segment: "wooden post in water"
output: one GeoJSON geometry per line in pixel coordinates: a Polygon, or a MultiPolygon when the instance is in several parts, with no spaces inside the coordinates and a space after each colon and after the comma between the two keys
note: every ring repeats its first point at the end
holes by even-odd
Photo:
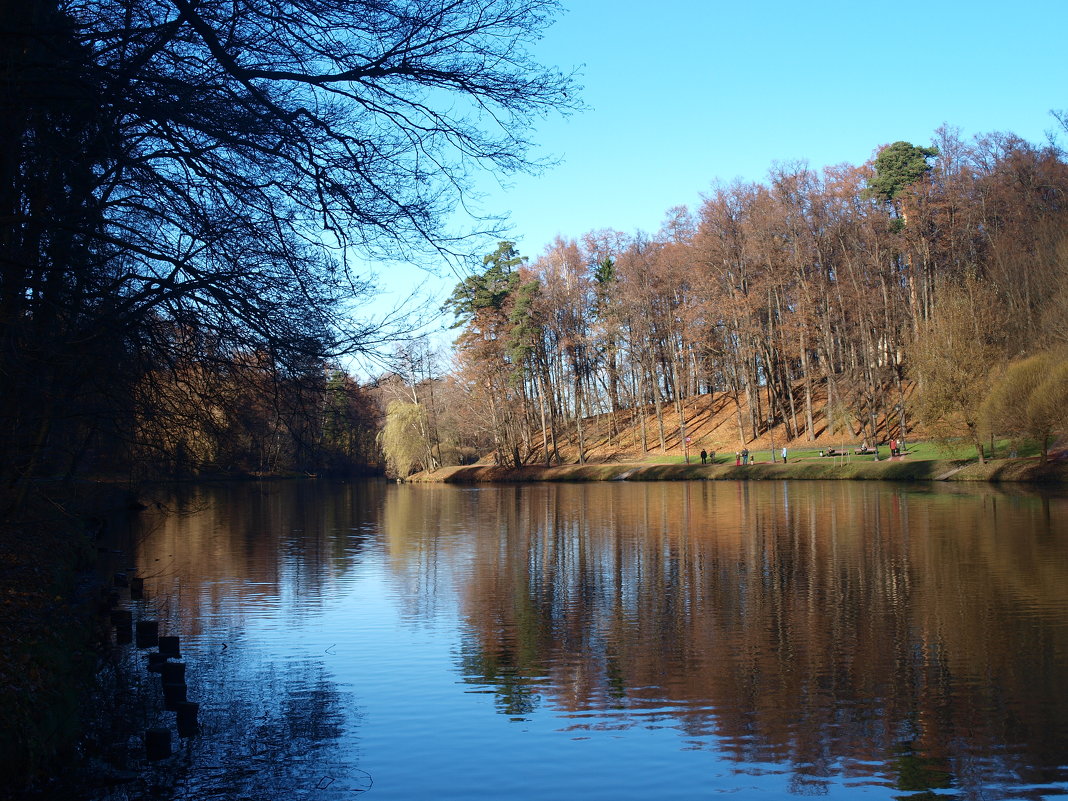
{"type": "Polygon", "coordinates": [[[137,622],[136,627],[136,648],[146,648],[155,647],[158,643],[158,634],[159,626],[158,621],[152,620],[142,620],[137,622]]]}
{"type": "Polygon", "coordinates": [[[124,625],[132,628],[132,611],[127,609],[112,609],[109,613],[110,619],[113,625],[117,627],[124,625]]]}
{"type": "Polygon", "coordinates": [[[177,711],[178,704],[187,701],[187,685],[183,682],[169,682],[165,680],[163,684],[164,708],[169,711],[177,711]]]}
{"type": "Polygon", "coordinates": [[[185,672],[186,666],[184,663],[162,662],[160,666],[159,670],[163,684],[172,683],[185,683],[185,672]]]}
{"type": "Polygon", "coordinates": [[[139,600],[143,598],[144,590],[144,578],[135,576],[135,577],[130,578],[130,596],[132,600],[139,600]]]}
{"type": "Polygon", "coordinates": [[[129,644],[132,640],[132,632],[133,626],[132,611],[125,609],[113,609],[110,614],[111,622],[115,630],[116,642],[119,644],[129,644]]]}
{"type": "Polygon", "coordinates": [[[163,728],[154,728],[146,730],[144,739],[147,757],[151,761],[156,761],[167,758],[171,755],[171,733],[169,729],[163,728]]]}
{"type": "Polygon", "coordinates": [[[176,721],[178,733],[180,737],[191,737],[195,735],[199,732],[198,716],[199,704],[194,702],[184,701],[177,704],[176,714],[177,713],[176,721]]]}
{"type": "Polygon", "coordinates": [[[151,672],[162,673],[163,665],[166,664],[168,657],[164,654],[157,652],[148,653],[148,659],[147,670],[151,672]]]}
{"type": "Polygon", "coordinates": [[[160,636],[158,639],[158,648],[160,653],[173,658],[180,658],[179,636],[160,636]]]}

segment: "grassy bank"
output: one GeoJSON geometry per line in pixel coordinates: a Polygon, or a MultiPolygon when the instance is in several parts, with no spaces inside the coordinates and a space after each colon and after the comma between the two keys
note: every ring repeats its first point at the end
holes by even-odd
{"type": "Polygon", "coordinates": [[[1052,462],[1043,465],[1034,459],[1011,459],[991,460],[983,464],[966,460],[924,459],[873,460],[869,459],[836,460],[832,458],[800,459],[784,463],[763,462],[746,466],[735,465],[733,461],[711,465],[691,464],[613,463],[556,466],[552,467],[527,466],[520,469],[487,465],[449,467],[411,476],[408,481],[459,483],[553,481],[608,481],[619,480],[642,481],[667,480],[765,480],[774,479],[825,480],[960,481],[1021,482],[1058,485],[1068,483],[1068,463],[1052,462]]]}

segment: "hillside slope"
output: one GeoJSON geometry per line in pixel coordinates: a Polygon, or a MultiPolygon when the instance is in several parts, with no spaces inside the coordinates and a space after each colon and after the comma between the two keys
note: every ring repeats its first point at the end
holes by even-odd
{"type": "MultiPolygon", "coordinates": [[[[648,405],[644,410],[632,409],[587,418],[582,422],[586,461],[592,462],[625,462],[653,460],[659,457],[682,457],[685,450],[692,457],[697,457],[701,450],[731,455],[745,447],[751,451],[777,449],[785,445],[789,448],[835,448],[850,449],[859,446],[864,438],[860,421],[853,419],[828,420],[825,389],[821,386],[816,388],[813,399],[813,437],[804,434],[805,410],[799,386],[795,399],[796,429],[802,432],[797,438],[790,438],[785,421],[780,421],[769,430],[765,425],[754,439],[747,431],[747,415],[743,400],[741,411],[730,393],[705,394],[686,399],[682,406],[685,429],[689,442],[683,447],[679,416],[673,404],[662,405],[663,443],[654,405],[648,405]],[[642,433],[643,423],[645,429],[644,448],[642,433]]],[[[577,432],[574,423],[557,430],[557,449],[564,464],[578,462],[577,432]]],[[[882,443],[902,435],[896,416],[889,420],[878,418],[878,441],[882,443]]],[[[532,438],[528,464],[545,464],[543,437],[540,432],[532,438]]],[[[906,438],[922,439],[924,432],[907,420],[906,438]]],[[[913,397],[914,389],[910,384],[905,391],[906,403],[913,397]]],[[[493,463],[492,457],[486,457],[479,464],[493,463]]]]}

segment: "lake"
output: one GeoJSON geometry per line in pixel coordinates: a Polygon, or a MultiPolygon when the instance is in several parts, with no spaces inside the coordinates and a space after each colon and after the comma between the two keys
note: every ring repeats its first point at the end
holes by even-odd
{"type": "MultiPolygon", "coordinates": [[[[180,740],[174,756],[152,765],[154,797],[189,799],[658,799],[835,797],[881,799],[1038,799],[1068,794],[1068,499],[1064,494],[945,484],[900,485],[876,482],[705,482],[473,486],[271,482],[190,489],[141,515],[135,563],[147,586],[137,614],[159,618],[164,632],[180,635],[190,699],[200,702],[200,735],[180,740]]],[[[144,701],[149,724],[173,726],[174,715],[144,701]]],[[[156,678],[135,678],[145,698],[156,678]]],[[[131,650],[132,673],[147,652],[131,650]]]]}

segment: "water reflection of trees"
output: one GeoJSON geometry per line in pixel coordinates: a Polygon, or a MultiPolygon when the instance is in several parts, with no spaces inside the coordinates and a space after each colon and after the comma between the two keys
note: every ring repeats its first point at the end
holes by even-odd
{"type": "Polygon", "coordinates": [[[290,612],[296,616],[311,613],[355,564],[362,549],[374,535],[383,484],[372,482],[345,484],[310,482],[227,483],[213,488],[195,487],[167,498],[164,509],[145,512],[137,555],[149,594],[162,613],[181,620],[187,636],[204,636],[207,620],[222,632],[242,628],[245,608],[285,599],[299,599],[290,612]]]}
{"type": "Polygon", "coordinates": [[[922,492],[874,485],[704,483],[700,484],[543,486],[483,494],[476,509],[462,492],[393,492],[386,508],[397,567],[434,565],[434,572],[462,571],[462,603],[470,634],[460,656],[467,679],[496,687],[501,712],[521,715],[540,702],[580,718],[585,711],[619,710],[618,726],[666,714],[695,745],[711,745],[741,761],[790,763],[796,792],[822,792],[831,773],[887,781],[910,793],[955,785],[966,792],[990,783],[1039,785],[1066,780],[1064,743],[1068,734],[1068,544],[1056,532],[1068,529],[1065,501],[990,493],[922,492]],[[442,536],[460,522],[469,537],[442,536]]]}
{"type": "MultiPolygon", "coordinates": [[[[366,545],[376,536],[382,484],[334,484],[306,482],[266,482],[193,488],[170,496],[162,508],[145,512],[137,544],[139,572],[147,577],[144,609],[161,618],[169,632],[181,632],[184,643],[193,643],[187,674],[191,694],[200,704],[201,736],[183,742],[182,750],[147,774],[147,784],[139,788],[144,797],[182,799],[214,797],[272,801],[281,798],[351,798],[370,787],[370,776],[354,766],[353,737],[345,732],[354,720],[354,698],[337,687],[318,658],[294,658],[293,653],[266,653],[244,639],[248,619],[268,613],[291,626],[315,612],[355,565],[366,545]]],[[[160,709],[157,679],[144,681],[143,726],[171,722],[160,709]]]]}
{"type": "Polygon", "coordinates": [[[354,766],[353,754],[345,752],[344,743],[351,749],[354,739],[344,736],[353,701],[331,681],[318,661],[286,664],[284,671],[268,665],[254,671],[224,669],[211,672],[206,683],[211,703],[202,716],[202,735],[188,742],[185,750],[165,770],[172,799],[198,799],[208,797],[242,798],[251,801],[276,801],[281,798],[315,797],[329,800],[347,798],[370,787],[370,776],[354,766]]]}
{"type": "MultiPolygon", "coordinates": [[[[233,655],[210,660],[196,659],[196,691],[201,703],[198,736],[177,741],[174,754],[161,762],[144,763],[114,792],[84,792],[70,796],[108,801],[151,799],[177,801],[210,798],[242,799],[257,801],[313,797],[327,801],[350,799],[371,787],[371,776],[355,766],[353,734],[346,729],[352,722],[353,697],[336,686],[317,660],[290,661],[283,669],[271,664],[250,665],[247,656],[233,655]]],[[[113,696],[108,701],[123,713],[125,721],[109,733],[136,732],[155,726],[167,727],[174,717],[162,708],[157,678],[143,675],[140,655],[130,654],[120,669],[130,674],[126,681],[108,688],[113,696]]],[[[125,763],[125,767],[137,769],[139,763],[125,763]]]]}

